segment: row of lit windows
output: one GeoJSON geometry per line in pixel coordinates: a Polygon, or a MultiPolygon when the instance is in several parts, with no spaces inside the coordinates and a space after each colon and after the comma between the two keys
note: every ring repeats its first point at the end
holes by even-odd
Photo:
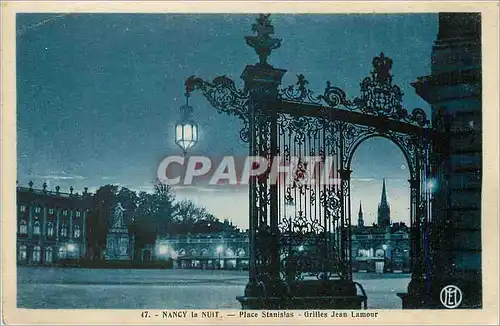
{"type": "MultiPolygon", "coordinates": [[[[21,220],[19,224],[19,234],[24,235],[28,234],[28,229],[26,220],[21,220]]],[[[33,224],[33,235],[41,235],[41,225],[39,221],[35,221],[33,224]]],[[[47,228],[46,232],[47,236],[54,236],[54,226],[52,222],[47,222],[47,228]]],[[[68,237],[68,229],[64,223],[60,227],[60,236],[64,237],[68,237]]],[[[81,230],[79,225],[74,226],[73,234],[74,238],[80,238],[81,234],[81,230]]]]}
{"type": "MultiPolygon", "coordinates": [[[[32,257],[32,262],[40,263],[42,255],[42,250],[41,246],[33,246],[32,257]]],[[[18,249],[18,261],[26,261],[28,256],[28,251],[26,245],[21,245],[18,249]]],[[[49,263],[53,261],[53,247],[46,247],[44,250],[44,262],[49,263]]],[[[65,246],[61,246],[58,251],[58,259],[67,259],[67,250],[65,246]]]]}
{"type": "MultiPolygon", "coordinates": [[[[159,254],[163,254],[168,253],[168,246],[164,245],[159,245],[157,249],[159,254]]],[[[184,248],[181,248],[181,249],[177,251],[173,251],[176,255],[180,256],[184,256],[188,253],[187,252],[184,248]]],[[[236,252],[236,256],[238,257],[245,256],[245,250],[241,248],[239,248],[236,252]]],[[[235,256],[234,251],[231,249],[227,249],[225,252],[224,256],[235,256]]],[[[204,248],[200,252],[201,256],[208,256],[210,252],[209,251],[209,250],[204,248]]],[[[190,249],[192,250],[189,250],[189,255],[192,256],[197,256],[198,252],[194,249],[190,249]]],[[[214,252],[217,254],[220,252],[216,251],[214,252]]]]}
{"type": "MultiPolygon", "coordinates": [[[[41,208],[40,206],[36,206],[34,209],[34,213],[37,214],[41,212],[41,208]]],[[[27,207],[24,205],[20,205],[20,211],[22,212],[26,212],[27,207]]],[[[55,209],[53,208],[49,208],[48,210],[48,214],[53,214],[55,213],[55,209]]],[[[68,210],[62,210],[62,214],[63,216],[67,216],[68,214],[68,210]]],[[[80,217],[81,216],[81,212],[79,211],[75,211],[75,215],[76,217],[80,217]]]]}

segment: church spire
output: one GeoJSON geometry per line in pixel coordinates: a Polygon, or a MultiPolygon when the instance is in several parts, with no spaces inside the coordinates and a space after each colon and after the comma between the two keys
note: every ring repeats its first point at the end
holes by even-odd
{"type": "Polygon", "coordinates": [[[381,200],[378,207],[378,225],[382,227],[384,227],[390,225],[390,208],[387,199],[386,186],[385,179],[384,177],[383,182],[381,200]]]}
{"type": "Polygon", "coordinates": [[[383,178],[383,183],[381,199],[380,205],[384,205],[388,206],[387,202],[386,187],[385,178],[383,178]]]}
{"type": "Polygon", "coordinates": [[[362,204],[360,200],[360,203],[358,215],[358,227],[362,227],[364,226],[363,213],[362,208],[362,204]]]}

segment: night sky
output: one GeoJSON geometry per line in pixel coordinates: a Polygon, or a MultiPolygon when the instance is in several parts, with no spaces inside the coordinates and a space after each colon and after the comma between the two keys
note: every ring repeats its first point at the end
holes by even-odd
{"type": "MultiPolygon", "coordinates": [[[[17,93],[18,179],[21,186],[32,180],[39,189],[45,180],[51,190],[58,184],[64,192],[72,185],[80,193],[86,185],[92,192],[104,184],[113,183],[137,190],[151,191],[159,162],[168,155],[181,155],[181,150],[174,143],[174,125],[179,116],[179,106],[184,103],[184,79],[193,74],[208,80],[223,74],[235,79],[242,88],[240,77],[245,65],[257,63],[258,59],[253,50],[245,45],[243,36],[252,34],[250,29],[256,15],[162,14],[17,14],[17,93]]],[[[416,95],[410,84],[416,78],[430,73],[431,52],[437,31],[437,14],[407,14],[345,15],[271,15],[277,37],[283,39],[281,48],[274,51],[269,60],[274,67],[288,70],[282,85],[294,84],[297,73],[305,74],[311,88],[322,92],[327,80],[344,89],[351,99],[359,94],[359,82],[370,72],[372,58],[382,52],[393,59],[394,82],[400,85],[404,93],[404,105],[409,109],[420,107],[429,112],[429,106],[416,95]]],[[[409,221],[409,175],[403,155],[395,145],[384,139],[371,139],[360,146],[353,159],[352,189],[353,221],[357,220],[359,201],[363,201],[366,225],[375,222],[383,177],[387,180],[388,196],[394,221],[409,221]]],[[[246,144],[239,140],[240,124],[236,118],[218,114],[199,93],[189,100],[195,111],[194,117],[200,128],[200,140],[191,154],[216,156],[248,154],[246,144]]],[[[188,198],[205,207],[221,219],[228,218],[244,229],[248,226],[248,202],[246,189],[190,187],[176,190],[177,199],[188,198]]]]}

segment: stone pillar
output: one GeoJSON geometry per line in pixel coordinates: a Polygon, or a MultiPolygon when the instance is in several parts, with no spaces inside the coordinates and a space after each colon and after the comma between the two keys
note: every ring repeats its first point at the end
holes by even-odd
{"type": "Polygon", "coordinates": [[[56,208],[56,227],[55,231],[56,235],[56,241],[59,241],[60,235],[60,216],[61,210],[60,208],[56,208]]]}
{"type": "Polygon", "coordinates": [[[41,236],[42,242],[45,237],[47,233],[46,228],[47,230],[46,224],[47,226],[47,221],[48,207],[46,206],[43,207],[43,212],[41,232],[41,236]]]}
{"type": "Polygon", "coordinates": [[[29,205],[27,205],[28,213],[28,220],[27,227],[28,239],[30,239],[32,238],[33,230],[33,224],[32,219],[33,221],[33,215],[34,205],[33,203],[29,203],[29,205]]]}
{"type": "Polygon", "coordinates": [[[69,239],[71,240],[73,237],[73,215],[74,211],[75,210],[71,209],[69,211],[69,222],[68,231],[69,239]]]}
{"type": "MultiPolygon", "coordinates": [[[[259,272],[262,268],[268,269],[271,283],[274,283],[268,291],[280,291],[276,288],[279,278],[279,246],[277,238],[278,228],[277,185],[268,186],[264,181],[250,180],[250,194],[249,203],[251,244],[250,255],[250,280],[246,293],[258,282],[259,272]],[[261,211],[258,207],[259,195],[258,197],[259,187],[269,187],[270,197],[270,220],[269,225],[259,225],[261,211]],[[270,254],[270,266],[256,266],[256,250],[265,251],[270,254]],[[267,235],[271,238],[271,245],[267,248],[261,248],[262,244],[256,231],[262,228],[266,229],[271,233],[267,235]]],[[[247,65],[241,77],[245,82],[245,87],[250,91],[250,101],[249,105],[250,115],[250,130],[251,134],[249,148],[249,156],[265,156],[268,154],[261,152],[260,142],[268,143],[264,137],[270,137],[270,154],[274,158],[277,152],[276,142],[277,138],[276,114],[273,105],[277,99],[279,86],[282,78],[286,71],[281,69],[276,69],[267,64],[247,65]],[[263,122],[271,122],[268,128],[263,122]]]]}
{"type": "Polygon", "coordinates": [[[46,234],[47,234],[46,230],[47,226],[47,218],[48,208],[46,204],[43,208],[42,215],[42,223],[41,227],[40,244],[41,248],[40,259],[40,263],[45,263],[45,251],[46,249],[44,243],[45,245],[46,234]]]}
{"type": "Polygon", "coordinates": [[[418,95],[432,105],[433,126],[440,135],[434,141],[432,169],[437,181],[436,191],[433,198],[431,247],[432,253],[430,296],[429,300],[409,300],[408,308],[419,308],[425,306],[444,308],[440,301],[440,292],[444,286],[454,285],[460,288],[463,300],[459,308],[480,308],[482,304],[481,237],[481,170],[482,166],[481,85],[481,15],[473,13],[440,13],[439,18],[439,27],[438,38],[433,49],[432,64],[432,74],[418,79],[413,85],[418,95]]]}
{"type": "Polygon", "coordinates": [[[86,257],[85,256],[87,251],[87,233],[86,235],[87,229],[87,210],[88,209],[84,208],[82,214],[82,224],[81,235],[82,239],[81,241],[82,245],[81,246],[81,250],[82,256],[86,257]]]}

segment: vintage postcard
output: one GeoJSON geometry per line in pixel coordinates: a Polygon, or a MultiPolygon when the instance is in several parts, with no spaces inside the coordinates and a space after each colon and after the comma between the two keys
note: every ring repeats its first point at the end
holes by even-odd
{"type": "Polygon", "coordinates": [[[2,2],[2,317],[5,324],[498,324],[498,80],[499,8],[497,2],[103,2],[7,2],[2,2]]]}

